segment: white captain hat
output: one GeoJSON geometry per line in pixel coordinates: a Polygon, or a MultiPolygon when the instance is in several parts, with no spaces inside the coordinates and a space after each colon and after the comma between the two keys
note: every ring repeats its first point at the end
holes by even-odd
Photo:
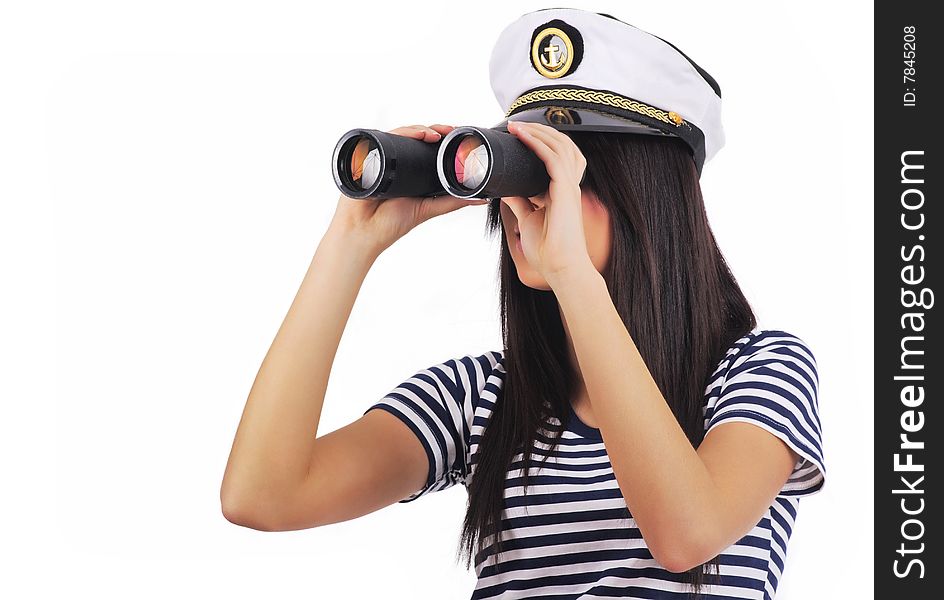
{"type": "Polygon", "coordinates": [[[546,8],[524,14],[503,29],[494,45],[489,65],[491,87],[506,117],[492,129],[506,130],[507,122],[518,120],[541,122],[561,130],[609,131],[644,134],[677,136],[688,144],[699,176],[705,163],[725,144],[721,119],[721,88],[712,76],[671,43],[607,14],[572,8],[546,8]]]}

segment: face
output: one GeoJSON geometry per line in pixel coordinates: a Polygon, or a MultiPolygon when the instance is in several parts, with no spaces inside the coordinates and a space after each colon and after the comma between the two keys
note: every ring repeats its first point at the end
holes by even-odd
{"type": "MultiPolygon", "coordinates": [[[[611,226],[609,213],[592,192],[582,188],[581,198],[583,223],[588,253],[592,263],[598,272],[603,272],[609,258],[611,243],[611,226]]],[[[544,278],[534,269],[529,264],[520,246],[520,242],[516,236],[517,220],[511,209],[502,202],[499,207],[507,244],[515,264],[520,281],[530,288],[547,291],[551,289],[544,278]]],[[[537,209],[543,207],[546,201],[546,192],[540,196],[529,197],[529,201],[537,209]]]]}

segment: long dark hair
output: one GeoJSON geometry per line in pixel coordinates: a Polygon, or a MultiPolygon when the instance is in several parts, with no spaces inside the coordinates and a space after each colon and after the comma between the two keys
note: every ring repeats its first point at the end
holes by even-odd
{"type": "MultiPolygon", "coordinates": [[[[719,250],[707,220],[697,172],[688,147],[678,138],[663,136],[567,131],[588,161],[583,186],[593,192],[611,215],[612,231],[610,256],[602,273],[615,306],[670,407],[695,449],[704,437],[703,399],[708,379],[732,343],[756,326],[755,316],[719,250]]],[[[505,372],[501,397],[480,440],[476,470],[468,486],[469,499],[459,544],[467,570],[474,555],[476,564],[494,555],[497,570],[502,549],[501,528],[506,476],[516,453],[523,452],[523,483],[526,491],[533,447],[539,428],[554,434],[544,461],[558,442],[578,381],[571,365],[556,297],[552,291],[535,290],[521,283],[505,240],[497,197],[489,205],[487,227],[489,234],[501,233],[500,302],[505,372]],[[557,425],[548,421],[549,416],[558,419],[557,425]]],[[[717,574],[720,563],[717,556],[680,576],[692,586],[692,596],[697,599],[713,568],[717,574]]]]}

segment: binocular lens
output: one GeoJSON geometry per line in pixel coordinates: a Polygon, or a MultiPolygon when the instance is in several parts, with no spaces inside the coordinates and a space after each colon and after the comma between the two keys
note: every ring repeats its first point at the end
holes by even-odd
{"type": "Polygon", "coordinates": [[[440,182],[436,170],[436,160],[438,145],[412,138],[372,129],[358,129],[347,131],[336,144],[332,157],[332,171],[335,182],[342,193],[352,198],[375,198],[380,199],[404,196],[414,197],[444,195],[446,191],[440,182]]]}
{"type": "Polygon", "coordinates": [[[489,164],[488,150],[482,139],[473,133],[462,137],[456,149],[454,165],[455,175],[457,183],[468,190],[473,190],[482,184],[488,172],[489,164]]]}
{"type": "Polygon", "coordinates": [[[512,134],[497,129],[463,126],[454,129],[443,137],[439,148],[436,165],[439,178],[448,193],[459,198],[490,198],[506,196],[534,196],[547,189],[550,180],[542,160],[512,134]]]}
{"type": "Polygon", "coordinates": [[[370,189],[376,185],[384,170],[384,160],[376,139],[366,135],[354,133],[350,133],[338,145],[336,152],[336,161],[335,174],[351,191],[362,192],[370,189]]]}
{"type": "Polygon", "coordinates": [[[356,143],[350,157],[348,166],[351,179],[353,184],[360,189],[368,189],[376,183],[382,169],[382,162],[379,150],[375,141],[369,138],[361,137],[356,143]]]}

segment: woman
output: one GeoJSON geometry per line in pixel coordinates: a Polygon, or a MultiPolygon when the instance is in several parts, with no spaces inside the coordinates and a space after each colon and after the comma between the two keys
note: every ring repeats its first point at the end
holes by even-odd
{"type": "MultiPolygon", "coordinates": [[[[262,530],[300,529],[352,519],[397,501],[407,502],[462,482],[470,495],[459,548],[474,562],[478,580],[472,598],[619,597],[648,598],[773,598],[800,497],[820,491],[824,478],[815,357],[802,339],[785,331],[758,328],[752,310],[726,265],[709,229],[698,180],[705,154],[683,137],[571,129],[509,119],[504,126],[544,162],[551,184],[540,196],[487,199],[489,229],[501,232],[501,298],[504,349],[454,358],[415,372],[348,426],[315,439],[310,425],[318,423],[331,363],[361,282],[378,254],[420,223],[471,203],[454,198],[399,198],[377,202],[342,197],[295,300],[257,376],[238,429],[221,491],[224,513],[229,521],[262,530]]],[[[392,132],[434,143],[453,128],[437,125],[398,128],[392,132]]],[[[557,8],[554,14],[591,31],[602,15],[557,8]]]]}

